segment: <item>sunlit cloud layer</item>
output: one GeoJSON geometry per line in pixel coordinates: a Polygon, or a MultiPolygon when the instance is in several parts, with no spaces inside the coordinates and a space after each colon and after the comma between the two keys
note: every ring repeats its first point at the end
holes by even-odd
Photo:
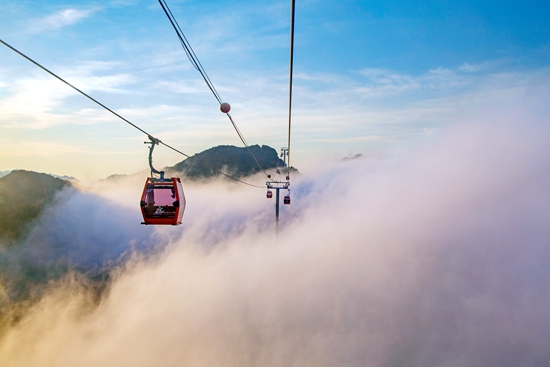
{"type": "Polygon", "coordinates": [[[31,238],[56,239],[76,258],[92,253],[99,259],[113,250],[145,243],[155,244],[157,256],[134,259],[114,272],[110,289],[97,303],[81,281],[71,279],[57,285],[16,324],[6,329],[0,340],[0,362],[12,366],[176,365],[283,366],[297,362],[302,365],[393,366],[442,366],[528,365],[550,361],[546,342],[550,323],[548,227],[549,212],[548,125],[537,119],[519,121],[511,116],[492,122],[480,118],[439,132],[439,138],[399,158],[378,160],[370,158],[325,164],[293,181],[291,188],[292,204],[282,208],[280,234],[274,235],[273,210],[263,191],[221,182],[202,184],[184,183],[188,204],[182,227],[154,228],[140,226],[137,205],[128,204],[138,198],[142,183],[136,177],[112,184],[105,182],[88,193],[74,194],[61,202],[36,229],[31,238]],[[62,236],[52,236],[63,227],[62,236]]]}

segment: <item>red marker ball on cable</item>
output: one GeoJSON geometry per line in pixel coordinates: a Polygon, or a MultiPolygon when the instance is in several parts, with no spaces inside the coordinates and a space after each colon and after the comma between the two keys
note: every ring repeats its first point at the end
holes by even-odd
{"type": "Polygon", "coordinates": [[[229,113],[231,108],[229,104],[230,103],[225,102],[220,105],[220,111],[223,113],[229,113]]]}

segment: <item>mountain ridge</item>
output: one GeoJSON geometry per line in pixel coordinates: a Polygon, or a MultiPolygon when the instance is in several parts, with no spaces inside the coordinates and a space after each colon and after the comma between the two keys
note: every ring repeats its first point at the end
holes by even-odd
{"type": "Polygon", "coordinates": [[[14,170],[7,175],[0,178],[0,242],[9,245],[24,235],[30,227],[36,218],[38,218],[45,208],[54,201],[57,193],[64,188],[72,186],[71,182],[57,178],[49,174],[23,170],[14,170]]]}
{"type": "MultiPolygon", "coordinates": [[[[261,172],[261,169],[258,164],[265,170],[285,167],[285,162],[280,159],[275,149],[266,145],[253,145],[248,148],[228,145],[220,145],[196,154],[180,162],[173,166],[166,167],[165,171],[170,174],[175,173],[181,173],[190,179],[199,179],[217,177],[221,172],[236,178],[243,178],[261,172]],[[255,156],[258,162],[255,161],[255,156]]],[[[298,171],[292,167],[291,168],[294,172],[298,171]]]]}

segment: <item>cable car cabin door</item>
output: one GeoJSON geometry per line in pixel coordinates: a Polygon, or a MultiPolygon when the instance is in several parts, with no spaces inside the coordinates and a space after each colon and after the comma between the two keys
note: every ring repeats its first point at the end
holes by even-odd
{"type": "Polygon", "coordinates": [[[164,179],[148,178],[145,184],[142,196],[140,203],[143,220],[142,224],[149,225],[177,225],[181,224],[182,219],[186,204],[185,198],[180,179],[176,178],[164,179]]]}

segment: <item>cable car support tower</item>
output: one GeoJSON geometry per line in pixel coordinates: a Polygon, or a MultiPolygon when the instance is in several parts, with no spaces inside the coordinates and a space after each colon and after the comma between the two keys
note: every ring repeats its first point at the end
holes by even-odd
{"type": "MultiPolygon", "coordinates": [[[[287,147],[281,149],[282,153],[281,153],[285,160],[286,175],[286,179],[285,181],[277,179],[275,180],[269,180],[266,182],[267,190],[267,198],[271,198],[272,194],[271,190],[275,190],[275,223],[276,231],[278,234],[279,218],[280,189],[288,190],[288,194],[284,196],[283,203],[289,206],[290,202],[290,174],[291,140],[290,142],[291,132],[292,106],[293,60],[294,38],[295,8],[295,0],[291,0],[290,25],[290,52],[289,75],[289,92],[288,115],[288,136],[287,147]]],[[[280,172],[278,169],[277,171],[278,175],[280,172]]],[[[267,178],[271,178],[270,174],[267,178]]]]}

